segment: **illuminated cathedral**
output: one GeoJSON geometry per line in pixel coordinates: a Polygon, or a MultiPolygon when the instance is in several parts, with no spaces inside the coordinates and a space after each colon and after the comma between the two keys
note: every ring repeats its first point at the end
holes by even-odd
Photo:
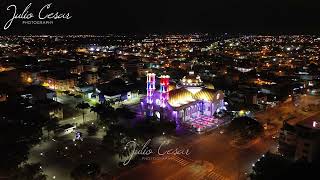
{"type": "Polygon", "coordinates": [[[160,89],[156,91],[156,75],[153,73],[147,73],[147,95],[141,103],[141,107],[146,116],[155,116],[159,119],[166,119],[174,121],[178,124],[186,125],[198,131],[202,131],[218,124],[218,120],[213,116],[217,113],[225,109],[224,102],[224,93],[211,87],[205,86],[200,77],[192,71],[186,76],[176,85],[170,85],[170,77],[167,75],[160,75],[160,89]]]}

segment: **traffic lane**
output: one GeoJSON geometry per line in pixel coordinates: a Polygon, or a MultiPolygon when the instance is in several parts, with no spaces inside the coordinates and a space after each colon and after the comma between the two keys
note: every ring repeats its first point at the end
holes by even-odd
{"type": "Polygon", "coordinates": [[[200,138],[194,141],[190,147],[191,153],[189,158],[196,160],[205,160],[211,162],[221,170],[223,175],[231,175],[236,176],[240,173],[242,173],[250,171],[252,163],[253,163],[269,150],[271,146],[275,146],[277,144],[271,139],[263,139],[257,143],[248,148],[242,149],[236,148],[230,145],[229,143],[231,139],[229,136],[215,132],[207,136],[200,137],[200,138]]]}
{"type": "Polygon", "coordinates": [[[173,174],[183,167],[176,163],[167,159],[164,160],[152,161],[147,162],[127,171],[120,174],[116,179],[121,180],[133,179],[146,180],[150,180],[152,176],[152,180],[162,180],[173,174]]]}

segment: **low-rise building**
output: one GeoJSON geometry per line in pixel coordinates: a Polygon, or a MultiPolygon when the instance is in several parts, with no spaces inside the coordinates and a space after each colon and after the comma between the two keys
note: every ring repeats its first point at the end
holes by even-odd
{"type": "Polygon", "coordinates": [[[97,84],[99,80],[98,74],[96,73],[90,72],[86,72],[82,74],[83,78],[83,80],[86,84],[90,85],[95,84],[97,84]]]}
{"type": "Polygon", "coordinates": [[[83,68],[84,72],[93,72],[94,73],[98,71],[98,66],[94,65],[84,65],[83,68]]]}
{"type": "Polygon", "coordinates": [[[43,101],[39,101],[37,102],[39,103],[35,104],[35,108],[38,110],[41,115],[49,119],[53,119],[62,120],[63,118],[63,105],[58,102],[51,100],[45,100],[43,101]]]}
{"type": "Polygon", "coordinates": [[[143,62],[142,62],[138,60],[132,60],[128,61],[125,65],[125,66],[127,74],[131,75],[135,75],[135,74],[139,76],[141,76],[140,72],[141,73],[145,72],[143,71],[142,70],[144,66],[143,62]]]}
{"type": "Polygon", "coordinates": [[[10,98],[15,101],[19,104],[23,106],[27,109],[33,109],[37,111],[43,117],[49,119],[55,119],[62,120],[63,118],[63,107],[60,103],[55,101],[56,99],[56,92],[45,88],[41,86],[31,85],[33,86],[26,87],[23,91],[16,93],[15,97],[10,98]]]}
{"type": "Polygon", "coordinates": [[[78,74],[79,75],[84,72],[84,68],[83,65],[78,65],[70,68],[70,73],[73,74],[78,74]]]}
{"type": "Polygon", "coordinates": [[[37,78],[37,77],[40,72],[41,71],[26,70],[24,70],[20,72],[20,76],[21,80],[22,83],[28,85],[35,84],[39,84],[39,82],[37,78]]]}
{"type": "Polygon", "coordinates": [[[57,96],[55,91],[48,89],[42,86],[36,85],[32,85],[27,87],[26,87],[22,94],[30,94],[32,97],[32,102],[30,103],[37,103],[39,101],[43,101],[48,99],[52,100],[56,100],[56,98],[57,96]]]}
{"type": "Polygon", "coordinates": [[[131,99],[137,97],[138,97],[138,91],[134,84],[128,84],[123,81],[119,79],[114,79],[116,80],[109,82],[111,83],[107,83],[99,85],[96,90],[99,95],[99,101],[101,102],[108,101],[115,102],[119,102],[131,99]]]}
{"type": "Polygon", "coordinates": [[[310,162],[312,162],[320,159],[320,114],[313,116],[304,120],[295,119],[284,122],[284,124],[281,130],[279,138],[279,153],[289,158],[296,160],[304,160],[310,162]]]}
{"type": "Polygon", "coordinates": [[[40,75],[39,79],[41,79],[42,85],[49,88],[54,90],[69,91],[73,91],[77,83],[77,79],[75,76],[66,74],[61,74],[58,72],[54,72],[56,73],[45,73],[40,75]]]}

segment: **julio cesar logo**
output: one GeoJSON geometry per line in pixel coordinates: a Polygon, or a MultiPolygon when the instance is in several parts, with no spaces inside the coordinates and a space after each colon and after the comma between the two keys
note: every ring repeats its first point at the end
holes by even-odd
{"type": "Polygon", "coordinates": [[[53,6],[52,3],[47,4],[45,5],[36,13],[31,12],[32,4],[33,3],[29,3],[24,9],[23,11],[19,13],[18,8],[15,4],[9,5],[7,8],[8,13],[12,14],[11,18],[8,20],[4,26],[4,30],[6,30],[11,27],[12,23],[16,20],[18,19],[22,20],[22,24],[53,24],[54,20],[68,20],[72,18],[72,16],[67,12],[63,13],[50,11],[51,7],[53,6]]]}

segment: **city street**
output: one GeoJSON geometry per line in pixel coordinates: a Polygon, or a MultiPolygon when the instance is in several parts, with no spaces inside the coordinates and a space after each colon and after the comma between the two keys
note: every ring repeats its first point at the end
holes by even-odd
{"type": "MultiPolygon", "coordinates": [[[[191,177],[199,179],[244,179],[249,174],[253,164],[265,153],[269,150],[276,152],[277,148],[277,143],[275,139],[269,138],[262,138],[256,143],[247,148],[234,147],[230,143],[233,138],[226,134],[220,133],[220,129],[215,129],[209,133],[175,138],[173,145],[178,148],[186,148],[190,150],[190,155],[167,155],[156,160],[147,159],[141,164],[128,171],[117,176],[118,179],[127,179],[134,174],[141,179],[148,179],[151,175],[155,180],[164,178],[173,179],[177,176],[182,176],[191,177]],[[200,170],[195,172],[189,170],[195,168],[200,170]]],[[[64,180],[69,180],[68,176],[73,167],[75,161],[84,162],[88,159],[82,156],[86,153],[90,160],[98,161],[105,170],[113,174],[118,171],[117,164],[119,161],[118,157],[108,155],[104,150],[100,148],[100,143],[102,137],[101,132],[99,136],[87,138],[81,143],[81,147],[72,141],[74,135],[73,133],[54,141],[50,140],[39,145],[32,149],[29,159],[30,162],[41,162],[45,171],[52,179],[56,178],[64,180]],[[68,150],[71,154],[66,153],[60,156],[58,152],[62,150],[66,151],[65,147],[70,147],[74,150],[68,150]],[[59,155],[64,164],[52,161],[58,158],[59,155]],[[105,166],[105,161],[109,161],[108,166],[105,166]],[[98,147],[93,150],[92,147],[98,147]]],[[[71,96],[61,95],[57,98],[67,109],[65,119],[59,122],[62,124],[79,124],[83,123],[82,111],[75,109],[76,104],[82,102],[82,100],[71,96]]],[[[95,120],[96,114],[88,109],[84,109],[86,122],[95,120]]],[[[292,103],[289,101],[281,104],[281,108],[290,109],[292,103]]],[[[275,111],[277,109],[270,109],[271,110],[275,111]]],[[[279,116],[280,114],[274,114],[279,116]]]]}
{"type": "Polygon", "coordinates": [[[218,130],[214,130],[211,134],[207,135],[192,136],[178,145],[179,148],[189,148],[191,152],[189,156],[177,156],[172,159],[167,159],[159,160],[155,163],[149,163],[140,165],[132,170],[120,175],[117,179],[127,179],[139,173],[139,179],[147,179],[152,176],[154,180],[163,179],[172,175],[184,167],[194,162],[200,161],[207,161],[214,167],[214,171],[211,170],[205,171],[205,174],[198,174],[199,177],[210,177],[213,179],[220,177],[220,179],[242,179],[246,177],[246,173],[249,174],[253,164],[269,150],[276,151],[277,147],[277,143],[272,138],[262,139],[260,141],[248,148],[244,149],[235,148],[229,144],[231,137],[224,134],[220,134],[218,130]]]}
{"type": "Polygon", "coordinates": [[[317,176],[317,168],[320,163],[320,45],[320,25],[316,23],[320,16],[317,12],[320,6],[308,1],[291,2],[265,2],[261,3],[245,1],[171,2],[156,3],[135,1],[68,2],[59,0],[52,2],[29,3],[19,0],[12,4],[6,0],[0,2],[3,31],[0,35],[0,143],[1,150],[0,180],[201,180],[269,180],[292,179],[303,176],[317,176]]]}
{"type": "MultiPolygon", "coordinates": [[[[218,130],[214,130],[211,134],[205,135],[193,136],[181,141],[179,147],[189,147],[192,153],[188,156],[177,156],[172,159],[168,159],[158,160],[157,163],[153,163],[143,164],[135,168],[130,171],[120,175],[118,179],[126,179],[133,174],[139,174],[142,179],[147,179],[151,176],[155,179],[162,179],[173,176],[175,172],[179,172],[180,177],[184,171],[187,178],[190,174],[185,170],[191,164],[198,161],[206,161],[210,163],[214,166],[214,173],[211,171],[204,171],[205,175],[198,173],[199,178],[205,177],[208,179],[226,179],[244,179],[250,172],[253,164],[268,151],[277,152],[277,139],[273,139],[270,136],[259,139],[259,141],[247,148],[240,149],[229,144],[232,138],[225,134],[220,134],[218,130]]],[[[299,118],[303,119],[310,116],[312,116],[318,111],[315,109],[308,108],[309,105],[315,104],[319,104],[319,98],[312,96],[302,96],[298,107],[294,106],[290,98],[276,107],[260,113],[256,114],[257,119],[263,122],[267,122],[268,119],[273,120],[270,122],[278,124],[277,128],[281,128],[284,120],[291,118],[299,118]]]]}
{"type": "Polygon", "coordinates": [[[320,110],[320,98],[316,96],[305,95],[301,96],[299,101],[298,106],[295,106],[290,96],[287,100],[288,101],[282,102],[278,105],[277,106],[255,114],[255,118],[262,123],[264,123],[268,122],[273,124],[277,126],[278,130],[282,127],[283,121],[295,118],[298,119],[303,119],[312,115],[320,110]]]}
{"type": "Polygon", "coordinates": [[[40,163],[46,175],[48,175],[47,179],[67,180],[71,180],[70,174],[73,169],[78,165],[82,163],[95,162],[101,165],[102,169],[106,171],[117,171],[117,165],[119,161],[118,157],[110,153],[104,149],[101,145],[101,139],[103,132],[99,132],[96,136],[88,137],[86,134],[85,130],[83,132],[84,141],[73,141],[76,134],[72,133],[62,137],[51,138],[47,141],[45,141],[33,147],[30,151],[28,162],[31,163],[40,163]]]}

